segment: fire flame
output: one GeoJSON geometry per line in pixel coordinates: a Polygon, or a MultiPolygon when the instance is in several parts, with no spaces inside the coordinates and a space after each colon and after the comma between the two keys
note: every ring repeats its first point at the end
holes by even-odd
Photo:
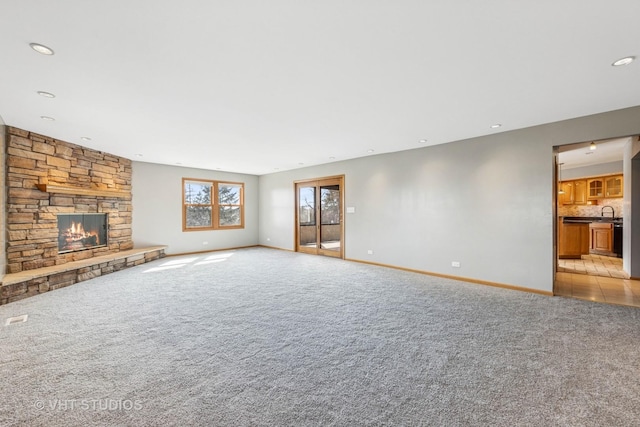
{"type": "Polygon", "coordinates": [[[95,231],[90,231],[88,232],[84,230],[82,223],[78,223],[72,222],[69,229],[65,230],[64,235],[67,239],[67,241],[78,241],[90,237],[95,237],[96,244],[100,244],[99,239],[99,234],[95,231]]]}

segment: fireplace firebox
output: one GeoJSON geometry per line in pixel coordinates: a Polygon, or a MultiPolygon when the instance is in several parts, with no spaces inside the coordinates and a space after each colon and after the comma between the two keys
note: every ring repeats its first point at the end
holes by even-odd
{"type": "Polygon", "coordinates": [[[106,246],[107,244],[107,213],[83,213],[81,214],[58,214],[57,218],[58,230],[58,252],[63,253],[83,250],[106,246]]]}

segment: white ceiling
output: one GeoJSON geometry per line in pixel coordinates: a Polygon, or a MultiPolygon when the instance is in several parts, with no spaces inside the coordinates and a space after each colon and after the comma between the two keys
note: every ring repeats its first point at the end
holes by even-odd
{"type": "Polygon", "coordinates": [[[562,164],[563,169],[570,169],[598,164],[623,161],[624,153],[624,146],[628,143],[630,138],[615,138],[615,139],[593,142],[596,146],[595,150],[590,150],[590,143],[588,142],[564,146],[558,156],[558,162],[562,164]]]}
{"type": "Polygon", "coordinates": [[[633,106],[640,105],[640,60],[624,67],[611,67],[613,61],[629,55],[640,55],[640,0],[542,0],[526,2],[507,0],[396,0],[305,1],[301,0],[242,1],[168,0],[23,0],[2,2],[0,9],[0,115],[7,124],[140,161],[260,174],[370,155],[416,148],[633,106]],[[54,56],[41,55],[28,48],[31,42],[43,43],[56,51],[54,56]],[[36,91],[54,92],[55,99],[42,98],[36,91]],[[53,122],[41,120],[42,115],[56,118],[53,122]],[[504,124],[500,129],[489,128],[494,123],[504,124]]]}

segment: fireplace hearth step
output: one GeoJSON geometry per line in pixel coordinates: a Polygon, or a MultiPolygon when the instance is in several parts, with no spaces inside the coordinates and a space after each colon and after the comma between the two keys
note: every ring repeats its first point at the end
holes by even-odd
{"type": "Polygon", "coordinates": [[[0,286],[0,305],[8,303],[63,287],[106,274],[149,262],[165,256],[164,252],[167,247],[166,245],[132,249],[82,260],[69,262],[64,264],[8,274],[3,277],[0,286]]]}

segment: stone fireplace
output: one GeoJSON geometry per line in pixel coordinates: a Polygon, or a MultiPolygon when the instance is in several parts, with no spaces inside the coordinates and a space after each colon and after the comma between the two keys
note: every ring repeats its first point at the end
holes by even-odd
{"type": "Polygon", "coordinates": [[[0,277],[0,305],[9,303],[164,257],[165,245],[133,249],[132,230],[131,160],[12,127],[6,125],[6,144],[4,174],[7,189],[4,204],[6,216],[5,250],[6,274],[0,277]]]}
{"type": "Polygon", "coordinates": [[[49,267],[132,249],[131,160],[16,128],[6,126],[6,175],[8,188],[6,197],[7,219],[6,256],[8,274],[49,267]],[[104,222],[94,231],[94,221],[99,219],[104,222]]]}
{"type": "Polygon", "coordinates": [[[104,213],[59,213],[57,217],[58,241],[58,253],[64,253],[102,247],[107,245],[107,232],[108,216],[104,213]]]}

